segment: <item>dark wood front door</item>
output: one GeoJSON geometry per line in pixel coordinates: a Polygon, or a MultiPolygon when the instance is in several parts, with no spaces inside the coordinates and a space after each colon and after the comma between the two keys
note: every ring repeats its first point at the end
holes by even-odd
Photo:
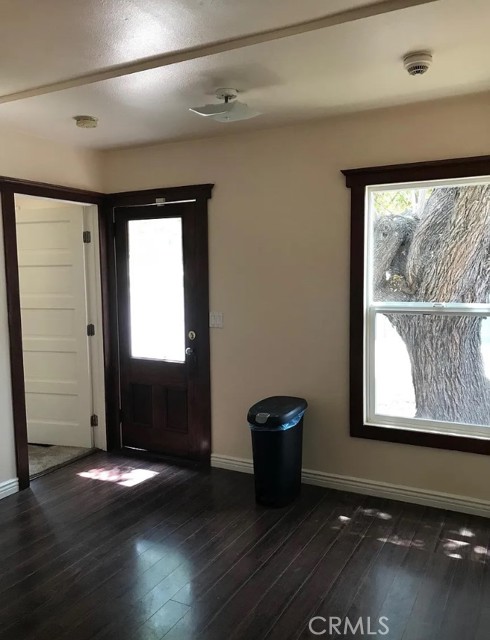
{"type": "Polygon", "coordinates": [[[209,326],[207,225],[206,214],[195,202],[115,208],[117,284],[120,364],[121,434],[123,446],[196,459],[208,459],[210,448],[209,326]]]}

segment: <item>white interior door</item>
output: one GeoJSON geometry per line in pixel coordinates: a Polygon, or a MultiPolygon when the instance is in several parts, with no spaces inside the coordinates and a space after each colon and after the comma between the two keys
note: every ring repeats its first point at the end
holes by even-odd
{"type": "Polygon", "coordinates": [[[87,328],[87,307],[86,276],[83,239],[83,206],[60,204],[52,208],[36,209],[24,208],[21,203],[17,209],[17,227],[20,291],[28,437],[29,443],[52,444],[86,447],[92,447],[92,429],[90,425],[92,406],[87,328]]]}

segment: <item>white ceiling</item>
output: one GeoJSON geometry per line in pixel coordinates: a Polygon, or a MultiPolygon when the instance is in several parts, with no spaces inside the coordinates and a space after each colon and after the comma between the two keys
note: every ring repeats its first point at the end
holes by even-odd
{"type": "MultiPolygon", "coordinates": [[[[48,94],[0,104],[0,123],[75,145],[102,148],[218,134],[236,130],[246,130],[321,117],[325,115],[488,90],[490,86],[490,40],[488,33],[490,6],[489,0],[442,0],[278,40],[48,94]],[[243,91],[241,99],[264,114],[256,119],[230,124],[216,123],[190,113],[188,107],[211,101],[214,88],[229,85],[243,91]],[[401,58],[408,50],[428,48],[434,52],[434,66],[426,76],[410,78],[402,68],[401,58]],[[99,127],[94,130],[77,130],[71,116],[82,113],[100,117],[99,127]]],[[[370,4],[369,0],[225,0],[42,0],[23,0],[21,14],[18,0],[2,0],[0,31],[0,96],[180,49],[312,19],[331,13],[370,4]]]]}
{"type": "Polygon", "coordinates": [[[42,84],[61,80],[102,68],[221,39],[277,27],[368,4],[369,0],[107,0],[1,0],[0,27],[0,94],[6,94],[42,84]]]}

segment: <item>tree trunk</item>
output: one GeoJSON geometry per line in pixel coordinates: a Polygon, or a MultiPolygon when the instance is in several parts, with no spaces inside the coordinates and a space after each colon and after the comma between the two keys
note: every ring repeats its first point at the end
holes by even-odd
{"type": "MultiPolygon", "coordinates": [[[[490,185],[472,186],[434,189],[418,218],[411,216],[384,216],[375,223],[374,249],[375,299],[422,302],[447,302],[488,303],[490,287],[490,185]]],[[[412,377],[416,402],[416,417],[442,421],[490,425],[490,386],[485,374],[481,348],[481,317],[407,314],[387,314],[386,316],[405,343],[411,363],[412,377]]]]}
{"type": "Polygon", "coordinates": [[[490,395],[481,352],[481,318],[464,316],[452,316],[385,314],[405,343],[410,360],[416,405],[415,418],[473,424],[490,424],[490,395]]]}

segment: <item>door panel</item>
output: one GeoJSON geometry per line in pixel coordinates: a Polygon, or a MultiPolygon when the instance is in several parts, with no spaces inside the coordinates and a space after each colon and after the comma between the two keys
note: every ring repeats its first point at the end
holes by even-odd
{"type": "Polygon", "coordinates": [[[207,220],[200,218],[204,213],[192,202],[159,206],[115,208],[121,399],[121,433],[123,446],[140,448],[166,454],[194,458],[209,456],[209,360],[207,234],[207,220]]]}
{"type": "Polygon", "coordinates": [[[29,442],[87,447],[92,447],[90,372],[89,366],[88,339],[86,334],[87,314],[84,246],[82,242],[83,218],[80,206],[67,205],[50,209],[23,209],[21,205],[16,212],[16,220],[24,366],[28,436],[29,442]]]}

